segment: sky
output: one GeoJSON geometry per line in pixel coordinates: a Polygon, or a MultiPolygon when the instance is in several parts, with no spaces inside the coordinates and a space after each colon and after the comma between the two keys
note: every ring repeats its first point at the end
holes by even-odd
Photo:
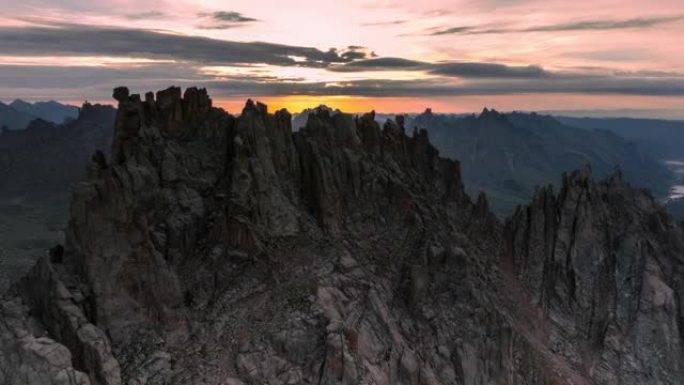
{"type": "Polygon", "coordinates": [[[611,0],[375,0],[262,0],[258,1],[122,0],[27,0],[17,1],[1,0],[3,13],[0,17],[0,100],[55,100],[72,103],[89,101],[111,103],[111,89],[122,84],[139,93],[173,86],[206,86],[216,105],[238,113],[247,98],[259,99],[273,108],[288,108],[291,112],[323,104],[349,111],[418,112],[430,106],[435,112],[472,112],[487,107],[503,110],[574,111],[583,114],[611,114],[684,119],[684,50],[680,42],[684,32],[684,0],[623,1],[611,0]]]}

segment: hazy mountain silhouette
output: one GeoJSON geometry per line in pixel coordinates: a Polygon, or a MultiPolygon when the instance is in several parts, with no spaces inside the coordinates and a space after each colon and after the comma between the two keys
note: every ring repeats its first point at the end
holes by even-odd
{"type": "Polygon", "coordinates": [[[638,186],[649,188],[658,195],[666,195],[672,176],[667,169],[636,144],[606,130],[588,130],[569,126],[550,116],[545,116],[534,113],[500,113],[494,110],[484,109],[480,115],[459,116],[435,114],[428,110],[412,119],[412,125],[427,129],[431,140],[442,155],[461,162],[464,180],[471,195],[481,191],[486,191],[494,209],[500,214],[509,213],[515,206],[528,200],[538,186],[559,182],[560,173],[590,165],[594,174],[601,177],[611,174],[617,167],[624,172],[626,178],[638,186]]]}
{"type": "Polygon", "coordinates": [[[75,119],[78,115],[78,107],[75,106],[62,104],[55,101],[29,103],[20,99],[15,99],[9,106],[19,111],[28,113],[44,120],[56,123],[62,123],[68,119],[75,119]]]}
{"type": "Polygon", "coordinates": [[[79,111],[78,107],[62,104],[54,101],[30,103],[17,98],[16,100],[9,104],[0,103],[0,127],[4,126],[13,130],[22,129],[26,128],[31,121],[38,118],[49,122],[60,124],[66,121],[77,117],[79,111]]]}
{"type": "Polygon", "coordinates": [[[24,129],[30,122],[36,118],[35,116],[29,113],[23,112],[15,109],[5,104],[0,102],[0,128],[4,127],[11,130],[24,129]]]}
{"type": "Polygon", "coordinates": [[[585,118],[566,117],[558,116],[557,119],[563,123],[577,127],[591,129],[601,129],[608,130],[628,139],[636,141],[656,157],[663,159],[671,159],[684,158],[684,121],[651,119],[617,118],[585,118]]]}

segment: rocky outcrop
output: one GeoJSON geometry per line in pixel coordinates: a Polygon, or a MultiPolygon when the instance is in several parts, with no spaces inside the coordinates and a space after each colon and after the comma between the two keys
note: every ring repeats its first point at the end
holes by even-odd
{"type": "Polygon", "coordinates": [[[33,384],[90,385],[91,381],[85,373],[75,370],[72,365],[72,355],[68,348],[45,335],[45,331],[29,322],[28,309],[15,297],[10,300],[4,300],[0,304],[0,384],[33,384]]]}
{"type": "Polygon", "coordinates": [[[541,311],[541,316],[552,330],[551,343],[563,347],[561,351],[572,352],[572,359],[599,384],[641,384],[645,383],[674,384],[684,375],[681,332],[682,322],[682,268],[684,260],[684,247],[681,228],[673,224],[664,210],[645,192],[631,188],[618,173],[601,183],[594,183],[585,169],[564,176],[561,191],[556,195],[551,188],[540,189],[530,206],[517,211],[509,224],[509,263],[513,280],[523,284],[530,294],[530,302],[541,311]]]}
{"type": "Polygon", "coordinates": [[[173,88],[141,98],[120,87],[113,93],[119,104],[110,161],[101,152],[92,157],[88,180],[75,186],[66,245],[41,262],[3,303],[24,306],[11,317],[27,332],[0,332],[8,347],[0,358],[0,374],[16,368],[43,376],[32,383],[48,383],[62,372],[90,384],[468,384],[546,385],[597,384],[677,383],[682,359],[680,350],[681,232],[646,194],[615,179],[597,185],[585,174],[570,175],[560,195],[543,188],[530,206],[521,209],[504,227],[491,212],[484,193],[473,203],[464,192],[459,163],[439,157],[423,129],[407,137],[401,116],[379,127],[372,113],[357,117],[320,108],[309,114],[306,125],[294,133],[288,111],[268,112],[266,105],[249,101],[237,119],[212,106],[204,90],[173,88]],[[25,360],[19,338],[42,339],[48,345],[71,353],[67,362],[45,358],[25,360]]]}

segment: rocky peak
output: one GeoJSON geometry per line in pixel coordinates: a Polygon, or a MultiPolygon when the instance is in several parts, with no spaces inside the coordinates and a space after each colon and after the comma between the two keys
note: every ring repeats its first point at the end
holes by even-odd
{"type": "Polygon", "coordinates": [[[31,108],[32,104],[20,99],[14,99],[9,105],[9,106],[21,111],[29,110],[31,108]]]}
{"type": "Polygon", "coordinates": [[[79,108],[78,120],[86,121],[101,120],[102,116],[108,116],[114,114],[114,108],[108,105],[94,104],[86,102],[79,108]]]}
{"type": "MultiPolygon", "coordinates": [[[[114,89],[113,96],[119,103],[119,115],[115,129],[115,138],[112,151],[112,158],[116,161],[121,161],[129,149],[129,140],[137,136],[141,125],[148,126],[154,122],[154,129],[159,130],[158,134],[165,136],[185,137],[194,135],[199,128],[206,123],[208,115],[212,112],[212,102],[205,89],[198,89],[194,87],[186,89],[182,98],[180,87],[172,87],[156,92],[156,99],[153,93],[146,93],[144,103],[138,94],[131,95],[125,86],[114,89]]],[[[148,139],[152,133],[142,136],[148,139]]]]}
{"type": "Polygon", "coordinates": [[[479,120],[485,120],[483,121],[492,120],[507,120],[506,115],[504,114],[499,113],[497,110],[493,109],[488,109],[486,106],[482,111],[478,117],[479,120]]]}
{"type": "Polygon", "coordinates": [[[308,113],[316,113],[322,111],[326,111],[331,115],[341,112],[338,110],[334,110],[330,107],[326,106],[328,105],[321,104],[313,109],[314,110],[304,110],[308,113]]]}

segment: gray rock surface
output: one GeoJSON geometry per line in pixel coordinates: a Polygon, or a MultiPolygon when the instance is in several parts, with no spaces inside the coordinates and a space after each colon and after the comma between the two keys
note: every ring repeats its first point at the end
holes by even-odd
{"type": "Polygon", "coordinates": [[[539,190],[531,205],[517,211],[509,224],[508,272],[511,282],[523,283],[531,303],[537,308],[551,332],[549,339],[601,384],[673,384],[681,382],[684,375],[681,332],[682,286],[684,254],[681,230],[648,194],[630,187],[619,173],[599,184],[591,181],[588,170],[565,175],[562,188],[556,196],[550,188],[539,190]],[[570,354],[566,346],[572,346],[575,350],[570,354]]]}
{"type": "Polygon", "coordinates": [[[114,91],[119,107],[110,162],[94,156],[87,180],[76,187],[63,257],[43,260],[2,301],[0,384],[16,383],[3,373],[31,373],[34,384],[272,384],[505,385],[678,384],[682,375],[682,231],[645,192],[630,188],[619,176],[595,184],[586,172],[570,174],[559,194],[541,188],[534,201],[504,224],[491,214],[484,194],[472,203],[464,192],[458,162],[440,158],[422,129],[406,137],[402,118],[379,127],[372,113],[357,117],[320,109],[309,115],[307,125],[293,134],[287,111],[269,114],[265,105],[249,101],[238,119],[213,108],[205,90],[172,88],[141,99],[122,88],[114,91]]]}

